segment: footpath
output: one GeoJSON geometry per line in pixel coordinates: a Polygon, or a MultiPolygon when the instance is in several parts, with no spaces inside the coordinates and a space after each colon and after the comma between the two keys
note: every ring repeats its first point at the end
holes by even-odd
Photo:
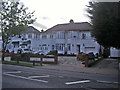
{"type": "Polygon", "coordinates": [[[118,60],[116,59],[106,58],[108,59],[103,59],[102,61],[95,65],[91,67],[84,67],[86,66],[79,61],[75,59],[77,58],[75,57],[58,57],[58,63],[57,65],[51,64],[43,64],[43,65],[42,67],[38,66],[34,66],[37,68],[51,69],[56,70],[73,71],[72,72],[88,73],[100,74],[114,76],[118,76],[118,60]]]}

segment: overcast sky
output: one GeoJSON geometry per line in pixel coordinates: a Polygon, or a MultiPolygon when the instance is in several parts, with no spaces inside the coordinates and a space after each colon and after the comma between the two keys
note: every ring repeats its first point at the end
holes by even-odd
{"type": "Polygon", "coordinates": [[[91,0],[20,0],[20,2],[24,3],[25,7],[29,7],[27,8],[31,11],[34,11],[35,9],[35,13],[34,14],[36,18],[37,16],[37,19],[35,23],[33,24],[35,28],[39,29],[40,31],[41,29],[45,30],[52,27],[53,26],[54,26],[58,24],[69,23],[70,19],[73,19],[75,23],[76,22],[84,22],[89,21],[88,17],[84,14],[86,14],[85,8],[86,10],[86,5],[88,5],[88,2],[91,0]]]}

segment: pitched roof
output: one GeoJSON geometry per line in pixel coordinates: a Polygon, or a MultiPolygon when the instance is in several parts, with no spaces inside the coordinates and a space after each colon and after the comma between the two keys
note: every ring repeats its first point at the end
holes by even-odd
{"type": "Polygon", "coordinates": [[[29,26],[27,31],[25,32],[28,33],[35,33],[39,34],[41,32],[32,26],[29,26]]]}
{"type": "Polygon", "coordinates": [[[80,31],[84,30],[84,31],[88,30],[92,30],[92,29],[91,25],[87,22],[78,23],[70,22],[71,23],[63,24],[59,24],[55,26],[54,26],[46,31],[46,32],[51,31],[59,31],[63,30],[65,31],[78,30],[82,30],[80,31]]]}

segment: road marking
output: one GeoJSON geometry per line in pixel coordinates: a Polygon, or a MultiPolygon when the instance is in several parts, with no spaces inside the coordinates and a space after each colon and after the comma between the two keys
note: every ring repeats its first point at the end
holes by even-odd
{"type": "Polygon", "coordinates": [[[36,81],[46,83],[48,83],[48,81],[40,80],[36,79],[32,79],[20,76],[12,75],[13,74],[2,73],[5,75],[13,77],[20,78],[28,80],[36,81]]]}
{"type": "Polygon", "coordinates": [[[57,77],[63,78],[63,76],[59,76],[57,77]]]}
{"type": "Polygon", "coordinates": [[[21,71],[18,71],[14,72],[4,72],[5,74],[12,73],[21,73],[21,71]]]}
{"type": "Polygon", "coordinates": [[[118,84],[120,82],[116,82],[106,81],[97,80],[97,82],[104,83],[113,83],[118,84]]]}
{"type": "Polygon", "coordinates": [[[107,81],[103,81],[97,80],[97,82],[104,83],[113,83],[118,84],[120,82],[115,82],[107,81]]]}
{"type": "Polygon", "coordinates": [[[45,75],[47,76],[31,76],[27,78],[34,78],[45,77],[49,77],[49,75],[45,75]]]}
{"type": "Polygon", "coordinates": [[[81,81],[71,82],[64,83],[68,85],[73,84],[84,83],[90,82],[90,80],[85,80],[81,81]]]}

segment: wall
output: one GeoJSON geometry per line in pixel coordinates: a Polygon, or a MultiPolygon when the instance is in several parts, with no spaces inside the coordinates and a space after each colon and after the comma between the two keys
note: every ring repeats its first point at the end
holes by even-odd
{"type": "Polygon", "coordinates": [[[120,49],[112,48],[110,48],[110,57],[120,57],[120,49]]]}

